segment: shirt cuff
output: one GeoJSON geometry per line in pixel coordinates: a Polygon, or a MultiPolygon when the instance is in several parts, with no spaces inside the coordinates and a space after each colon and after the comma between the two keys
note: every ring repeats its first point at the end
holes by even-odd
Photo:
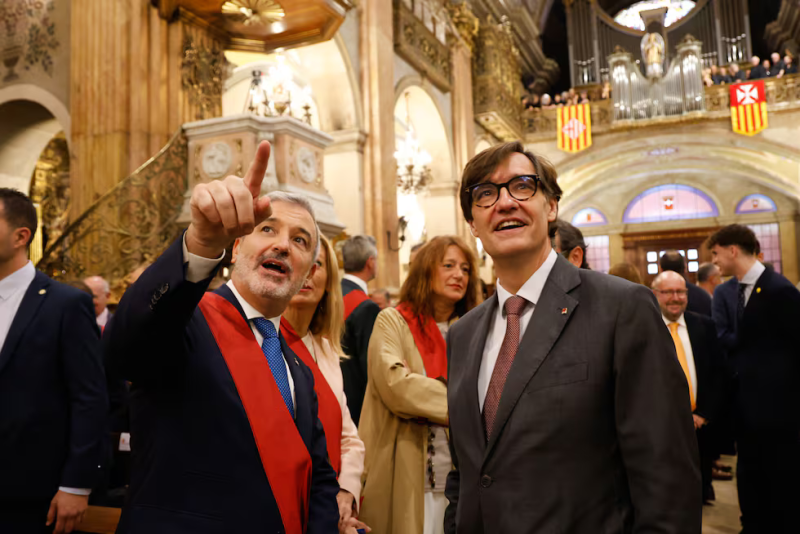
{"type": "Polygon", "coordinates": [[[91,489],[72,488],[68,487],[59,487],[59,491],[75,495],[84,496],[89,496],[91,493],[91,489]]]}
{"type": "Polygon", "coordinates": [[[196,283],[206,279],[211,275],[218,265],[225,258],[225,250],[220,257],[211,259],[202,257],[189,252],[185,242],[185,232],[182,239],[183,261],[186,266],[186,280],[192,283],[196,283]]]}

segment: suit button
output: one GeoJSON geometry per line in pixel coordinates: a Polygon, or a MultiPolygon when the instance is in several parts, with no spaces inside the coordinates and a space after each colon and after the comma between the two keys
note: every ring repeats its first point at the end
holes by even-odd
{"type": "Polygon", "coordinates": [[[490,487],[492,483],[492,479],[491,477],[487,475],[483,475],[480,480],[480,483],[481,487],[485,488],[489,488],[490,487]]]}

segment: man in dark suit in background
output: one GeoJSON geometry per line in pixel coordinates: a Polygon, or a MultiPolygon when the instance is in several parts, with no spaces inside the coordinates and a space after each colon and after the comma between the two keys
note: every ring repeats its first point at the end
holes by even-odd
{"type": "Polygon", "coordinates": [[[651,290],[615,277],[575,267],[552,250],[547,227],[556,220],[560,190],[552,164],[526,151],[521,142],[500,144],[475,156],[465,167],[461,187],[461,207],[472,231],[494,261],[498,279],[496,294],[452,325],[448,334],[448,392],[453,470],[447,478],[446,493],[450,503],[444,520],[447,534],[505,534],[520,533],[621,534],[655,532],[666,534],[700,534],[701,525],[701,477],[687,383],[651,290]]]}
{"type": "Polygon", "coordinates": [[[555,251],[563,256],[571,263],[578,268],[589,269],[590,267],[586,257],[586,251],[587,247],[583,235],[581,231],[573,225],[565,221],[558,219],[555,226],[555,233],[552,239],[553,247],[555,251]]]}
{"type": "MultiPolygon", "coordinates": [[[[710,262],[700,264],[697,273],[698,286],[711,296],[713,302],[713,295],[716,288],[721,282],[721,276],[718,268],[710,262]]],[[[712,315],[713,313],[713,304],[712,306],[712,315]]]]}
{"type": "Polygon", "coordinates": [[[724,361],[712,318],[686,311],[687,305],[687,292],[685,279],[674,271],[664,271],[653,280],[652,287],[660,306],[663,319],[669,330],[676,348],[677,356],[687,380],[693,412],[693,418],[697,436],[700,455],[704,503],[714,499],[714,493],[712,483],[712,468],[716,453],[716,446],[711,423],[716,422],[721,412],[723,399],[724,361]]]}
{"type": "MultiPolygon", "coordinates": [[[[769,72],[768,67],[763,66],[760,59],[758,56],[753,56],[751,59],[751,65],[752,67],[749,72],[748,79],[751,80],[755,80],[769,77],[769,72]]],[[[765,60],[767,66],[769,62],[765,60]]]]}
{"type": "Polygon", "coordinates": [[[369,299],[367,284],[377,276],[377,249],[373,236],[357,235],[347,240],[342,247],[345,274],[341,283],[345,310],[345,331],[342,338],[342,348],[349,357],[341,362],[345,394],[352,419],[358,425],[367,385],[368,353],[369,343],[375,320],[381,309],[376,303],[369,299]]]}
{"type": "Polygon", "coordinates": [[[37,227],[36,211],[29,198],[14,190],[2,188],[0,192],[0,533],[19,534],[48,532],[44,524],[54,525],[55,533],[72,532],[80,522],[87,507],[90,490],[99,478],[103,454],[102,445],[107,407],[106,383],[100,356],[99,336],[91,298],[80,290],[54,281],[36,270],[28,258],[28,249],[37,227]]]}
{"type": "MultiPolygon", "coordinates": [[[[686,280],[688,295],[688,306],[687,310],[696,313],[711,317],[712,313],[712,300],[710,295],[704,290],[692,283],[686,280]]],[[[685,278],[686,265],[685,258],[677,250],[667,250],[661,257],[659,262],[662,271],[672,271],[676,272],[685,278]]]]}
{"type": "Polygon", "coordinates": [[[252,532],[325,534],[336,532],[339,516],[336,498],[339,488],[328,460],[323,428],[319,420],[312,373],[288,347],[279,332],[280,315],[311,272],[319,247],[319,232],[310,203],[303,197],[277,192],[261,197],[261,185],[269,158],[269,144],[265,141],[258,147],[256,159],[244,180],[235,176],[195,186],[191,201],[191,224],[187,230],[126,292],[103,337],[105,354],[131,383],[132,480],[117,532],[136,534],[176,534],[252,532]],[[231,280],[213,293],[205,293],[234,237],[231,280]]]}
{"type": "MultiPolygon", "coordinates": [[[[800,315],[800,294],[786,278],[765,268],[756,258],[758,243],[753,231],[745,226],[734,224],[721,229],[709,238],[708,245],[714,262],[725,276],[733,276],[737,279],[735,313],[724,335],[729,347],[729,354],[734,370],[736,436],[738,449],[738,485],[742,522],[746,533],[792,532],[797,526],[795,509],[800,499],[800,464],[789,459],[800,457],[800,353],[797,337],[797,320],[800,315]]],[[[728,290],[723,283],[715,292],[715,301],[728,290]]]]}

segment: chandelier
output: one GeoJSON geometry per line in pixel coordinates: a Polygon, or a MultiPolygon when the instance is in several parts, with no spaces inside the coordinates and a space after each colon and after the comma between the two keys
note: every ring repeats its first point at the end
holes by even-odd
{"type": "MultiPolygon", "coordinates": [[[[285,56],[279,53],[276,57],[276,65],[269,67],[266,78],[260,70],[253,71],[244,111],[258,116],[273,117],[287,115],[295,117],[292,108],[294,103],[303,109],[303,120],[311,126],[311,86],[300,87],[295,81],[291,68],[286,62],[285,56]]],[[[299,114],[299,110],[294,110],[299,114]]]]}
{"type": "Polygon", "coordinates": [[[222,13],[236,21],[244,24],[248,26],[262,25],[279,21],[284,18],[285,13],[282,7],[274,0],[232,0],[224,3],[221,8],[222,13]]]}
{"type": "Polygon", "coordinates": [[[406,134],[404,140],[398,141],[398,147],[394,155],[397,161],[398,187],[401,193],[407,195],[420,193],[432,179],[431,171],[428,165],[432,162],[432,158],[428,152],[421,148],[420,143],[416,136],[410,119],[409,104],[409,92],[405,92],[406,110],[406,134]]]}

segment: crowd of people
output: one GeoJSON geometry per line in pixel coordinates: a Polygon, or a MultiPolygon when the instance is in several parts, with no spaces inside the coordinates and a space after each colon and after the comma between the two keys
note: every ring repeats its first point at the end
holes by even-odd
{"type": "Polygon", "coordinates": [[[0,188],[0,429],[0,531],[21,534],[77,530],[89,503],[110,504],[119,489],[125,494],[119,533],[279,532],[294,533],[459,534],[534,532],[700,534],[703,503],[713,500],[714,461],[735,439],[742,520],[748,533],[791,532],[798,495],[796,457],[800,450],[800,368],[791,324],[800,314],[800,291],[759,262],[756,235],[742,225],[725,226],[708,238],[713,264],[703,266],[698,288],[687,281],[681,254],[664,253],[659,274],[647,289],[633,266],[614,266],[614,276],[591,271],[581,231],[557,217],[561,194],[554,167],[516,142],[503,143],[475,155],[463,171],[460,200],[463,217],[492,260],[498,277],[495,294],[484,300],[474,252],[460,236],[437,236],[415,250],[395,307],[386,291],[368,292],[380,264],[374,238],[353,235],[342,247],[343,275],[332,243],[320,233],[311,204],[303,195],[281,192],[260,194],[270,146],[263,142],[247,175],[197,185],[192,191],[190,227],[126,291],[113,315],[108,311],[109,286],[96,276],[69,287],[35,271],[27,253],[38,219],[28,196],[0,188]],[[229,281],[214,291],[207,290],[228,253],[233,266],[229,281]]]}
{"type": "MultiPolygon", "coordinates": [[[[588,90],[577,91],[574,87],[568,90],[552,95],[545,93],[540,95],[535,93],[521,97],[523,108],[527,110],[552,109],[559,107],[589,103],[591,100],[588,90]]],[[[607,100],[611,98],[611,84],[607,82],[603,84],[600,96],[600,100],[607,100]]]]}
{"type": "Polygon", "coordinates": [[[777,52],[771,54],[771,59],[762,60],[757,56],[751,57],[751,67],[746,72],[741,70],[738,64],[734,62],[725,67],[714,65],[702,71],[703,83],[707,86],[738,83],[748,80],[755,80],[773,77],[780,78],[786,75],[798,74],[797,67],[794,63],[792,54],[787,51],[786,55],[782,58],[777,52]]]}

